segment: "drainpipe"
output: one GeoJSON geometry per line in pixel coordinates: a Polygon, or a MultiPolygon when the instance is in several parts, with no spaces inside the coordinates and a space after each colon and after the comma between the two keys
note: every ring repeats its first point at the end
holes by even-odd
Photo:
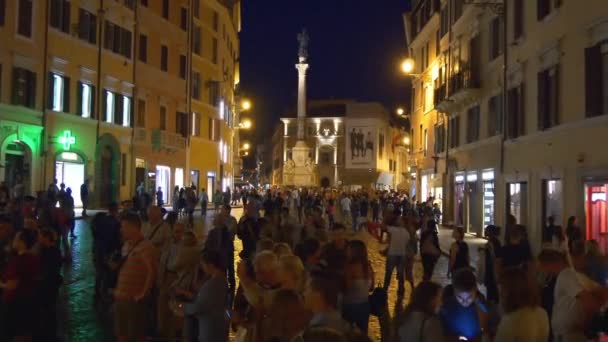
{"type": "MultiPolygon", "coordinates": [[[[102,66],[102,52],[104,21],[105,14],[104,5],[104,0],[100,0],[100,5],[98,11],[98,16],[99,28],[97,49],[97,80],[96,84],[97,96],[96,106],[95,110],[97,122],[96,125],[96,142],[95,144],[96,154],[98,151],[100,135],[101,109],[102,108],[101,103],[103,100],[103,90],[101,87],[102,82],[101,80],[102,76],[101,72],[102,66]]],[[[96,196],[99,201],[102,189],[95,188],[96,196]]],[[[97,184],[96,180],[93,184],[97,184]]],[[[94,167],[96,171],[96,166],[94,166],[94,167]]]]}
{"type": "MultiPolygon", "coordinates": [[[[49,18],[49,3],[47,0],[45,7],[44,50],[43,74],[42,91],[42,128],[41,154],[43,157],[43,164],[42,179],[40,183],[41,189],[39,190],[44,190],[46,185],[48,154],[48,149],[49,137],[47,137],[48,130],[47,129],[47,117],[46,106],[48,94],[47,83],[48,64],[49,18]]],[[[30,174],[31,172],[32,164],[30,161],[30,174]]]]}
{"type": "Polygon", "coordinates": [[[508,45],[507,40],[508,36],[507,29],[507,20],[508,2],[507,0],[503,0],[502,18],[503,22],[503,76],[502,74],[503,82],[503,89],[502,104],[503,108],[502,115],[502,129],[500,169],[501,175],[504,171],[505,167],[505,143],[507,139],[508,135],[508,128],[507,126],[508,122],[507,118],[508,112],[508,98],[507,94],[508,90],[507,80],[508,80],[507,74],[508,60],[508,53],[507,49],[508,45]]]}
{"type": "MultiPolygon", "coordinates": [[[[191,177],[190,179],[191,171],[190,159],[191,145],[191,139],[193,127],[192,119],[193,115],[192,111],[191,84],[193,51],[192,46],[194,22],[194,11],[193,0],[188,1],[189,17],[188,25],[186,54],[187,58],[186,65],[187,65],[186,72],[186,90],[187,112],[187,128],[185,152],[186,162],[184,179],[188,181],[191,186],[191,177]]],[[[197,186],[197,192],[199,191],[200,185],[200,170],[199,173],[199,183],[197,186]]]]}
{"type": "MultiPolygon", "coordinates": [[[[444,116],[446,124],[446,143],[445,166],[444,180],[445,184],[443,199],[444,207],[442,216],[444,225],[452,218],[453,212],[452,203],[453,198],[450,186],[449,160],[450,140],[451,139],[450,132],[450,125],[449,120],[450,116],[448,112],[444,112],[444,116]],[[448,216],[445,212],[449,212],[448,216]],[[448,209],[452,209],[452,210],[445,210],[448,209]]],[[[452,1],[448,1],[448,18],[449,22],[448,29],[448,62],[446,68],[446,101],[449,101],[448,97],[451,91],[450,85],[452,66],[452,43],[453,33],[452,28],[453,24],[452,19],[452,1]]]]}
{"type": "MultiPolygon", "coordinates": [[[[139,40],[138,17],[139,19],[138,10],[139,1],[134,1],[134,22],[133,45],[133,50],[132,54],[133,58],[132,67],[132,80],[133,84],[132,103],[133,112],[131,114],[131,121],[130,123],[132,127],[131,134],[131,140],[130,153],[131,157],[130,166],[130,179],[135,183],[135,169],[136,165],[135,150],[135,143],[136,117],[138,110],[137,89],[138,91],[137,82],[137,71],[136,73],[138,58],[138,42],[139,40]]],[[[130,195],[132,199],[135,195],[135,191],[137,184],[131,184],[130,195]]]]}

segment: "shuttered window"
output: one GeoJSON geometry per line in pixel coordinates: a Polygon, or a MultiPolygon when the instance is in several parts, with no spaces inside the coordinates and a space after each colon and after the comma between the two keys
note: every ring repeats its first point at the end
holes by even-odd
{"type": "Polygon", "coordinates": [[[538,73],[538,82],[538,130],[544,130],[550,128],[559,124],[559,82],[558,67],[555,66],[538,73]]]}
{"type": "Polygon", "coordinates": [[[31,108],[36,108],[36,73],[23,68],[13,68],[12,75],[12,104],[19,105],[31,108]]]}

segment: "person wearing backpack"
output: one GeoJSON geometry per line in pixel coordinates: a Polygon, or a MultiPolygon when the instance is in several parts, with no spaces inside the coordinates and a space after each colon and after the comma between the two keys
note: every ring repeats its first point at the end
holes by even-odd
{"type": "Polygon", "coordinates": [[[437,315],[441,302],[442,290],[441,286],[433,282],[427,281],[423,281],[413,290],[411,300],[404,313],[403,320],[398,329],[398,341],[401,342],[432,342],[437,342],[444,341],[443,330],[441,323],[437,315]]]}

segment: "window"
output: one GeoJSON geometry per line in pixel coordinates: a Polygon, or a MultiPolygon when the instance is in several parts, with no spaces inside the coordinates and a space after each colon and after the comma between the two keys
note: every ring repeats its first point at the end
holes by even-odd
{"type": "Polygon", "coordinates": [[[128,173],[129,168],[127,162],[127,155],[124,153],[122,153],[121,156],[121,163],[120,167],[122,172],[121,173],[121,184],[122,186],[126,186],[127,173],[128,173]]]}
{"type": "Polygon", "coordinates": [[[551,0],[537,0],[537,18],[539,21],[543,19],[550,13],[551,9],[551,0]]]}
{"type": "Polygon", "coordinates": [[[70,79],[61,75],[53,73],[49,73],[48,96],[48,103],[47,108],[54,111],[59,112],[69,112],[70,92],[70,79]]]}
{"type": "Polygon", "coordinates": [[[523,135],[525,131],[524,101],[524,94],[523,92],[524,86],[522,83],[520,86],[513,88],[509,89],[508,94],[507,92],[508,108],[509,110],[507,120],[507,132],[508,138],[513,139],[523,135]]]}
{"type": "Polygon", "coordinates": [[[488,126],[488,136],[491,137],[502,133],[503,119],[503,101],[502,94],[497,94],[499,95],[494,96],[489,99],[488,126]]]}
{"type": "Polygon", "coordinates": [[[218,12],[214,11],[213,14],[213,20],[212,22],[213,26],[213,30],[216,32],[218,32],[219,28],[219,16],[218,12]]]}
{"type": "Polygon", "coordinates": [[[185,55],[180,55],[179,58],[180,63],[179,68],[179,74],[180,78],[185,80],[186,78],[186,66],[187,62],[186,57],[185,55]]]}
{"type": "Polygon", "coordinates": [[[194,12],[194,17],[199,18],[200,18],[200,0],[192,0],[192,8],[194,12]]]}
{"type": "Polygon", "coordinates": [[[441,18],[440,31],[440,38],[446,35],[449,29],[448,6],[444,6],[441,10],[440,14],[441,18]]]}
{"type": "Polygon", "coordinates": [[[217,64],[218,62],[218,42],[217,38],[213,38],[212,45],[212,63],[217,64]]]}
{"type": "Polygon", "coordinates": [[[60,30],[66,33],[70,33],[70,2],[66,0],[50,0],[50,26],[60,30]]]}
{"type": "Polygon", "coordinates": [[[537,74],[538,75],[538,130],[544,130],[559,124],[559,81],[558,66],[554,66],[537,74]]]}
{"type": "Polygon", "coordinates": [[[209,104],[215,107],[219,105],[219,84],[218,82],[214,82],[209,84],[209,104]]]}
{"type": "Polygon", "coordinates": [[[122,96],[122,118],[121,122],[117,122],[118,125],[122,124],[122,126],[127,127],[131,127],[132,121],[131,119],[132,115],[132,101],[131,97],[126,96],[122,96]]]}
{"type": "Polygon", "coordinates": [[[474,106],[468,110],[467,117],[467,143],[471,143],[479,140],[479,136],[480,106],[474,106]]]}
{"type": "Polygon", "coordinates": [[[455,116],[457,117],[450,118],[449,123],[448,129],[449,131],[450,148],[455,148],[459,146],[460,142],[460,116],[455,116]]]}
{"type": "Polygon", "coordinates": [[[5,0],[0,0],[0,26],[4,26],[5,20],[5,15],[6,7],[5,0]]]}
{"type": "Polygon", "coordinates": [[[199,137],[201,133],[201,117],[200,113],[193,112],[192,114],[192,118],[191,129],[192,129],[191,134],[193,136],[199,137]]]}
{"type": "Polygon", "coordinates": [[[428,130],[426,129],[424,129],[424,156],[427,156],[428,150],[428,130]]]}
{"type": "Polygon", "coordinates": [[[419,134],[420,132],[419,139],[419,149],[423,149],[423,127],[422,123],[419,127],[419,134]]]}
{"type": "Polygon", "coordinates": [[[113,122],[114,118],[114,114],[116,102],[116,97],[114,93],[110,91],[106,90],[105,89],[104,116],[105,114],[104,121],[104,122],[111,123],[113,122]]]}
{"type": "Polygon", "coordinates": [[[105,27],[104,48],[118,54],[123,56],[129,59],[131,58],[131,45],[132,33],[129,31],[109,21],[105,21],[105,27]]]}
{"type": "Polygon", "coordinates": [[[201,27],[197,25],[193,26],[192,44],[192,48],[195,54],[196,54],[200,56],[201,54],[201,27]]]}
{"type": "Polygon", "coordinates": [[[33,4],[33,0],[18,0],[18,22],[17,33],[25,37],[31,37],[32,33],[32,24],[33,4]]]}
{"type": "Polygon", "coordinates": [[[146,107],[146,101],[142,99],[138,99],[137,106],[137,112],[135,122],[135,127],[140,128],[145,128],[146,107]]]}
{"type": "Polygon", "coordinates": [[[166,122],[167,110],[165,106],[160,106],[160,112],[159,125],[159,129],[162,130],[166,130],[166,122]]]}
{"type": "Polygon", "coordinates": [[[435,54],[436,59],[440,54],[440,45],[441,35],[439,29],[436,34],[435,54]]]}
{"type": "Polygon", "coordinates": [[[524,7],[523,0],[513,0],[513,16],[514,20],[513,25],[513,39],[516,40],[522,37],[524,29],[524,7]]]}
{"type": "Polygon", "coordinates": [[[192,93],[191,95],[194,99],[199,100],[201,99],[201,82],[200,73],[193,70],[192,75],[192,83],[191,88],[192,93]]]}
{"type": "Polygon", "coordinates": [[[212,141],[219,141],[220,135],[220,127],[219,122],[217,119],[209,118],[209,139],[212,141]]]}
{"type": "Polygon", "coordinates": [[[452,0],[452,10],[453,18],[452,23],[454,23],[462,16],[463,12],[463,0],[452,0]]]}
{"type": "Polygon", "coordinates": [[[78,82],[78,92],[77,90],[78,98],[78,106],[79,114],[84,118],[88,118],[93,117],[94,106],[95,100],[95,87],[89,84],[78,82]]]}
{"type": "Polygon", "coordinates": [[[180,10],[180,27],[183,31],[187,31],[188,21],[188,11],[187,9],[182,7],[180,10]]]}
{"type": "Polygon", "coordinates": [[[97,44],[97,19],[95,15],[83,9],[79,9],[79,21],[78,25],[79,27],[79,38],[92,44],[97,44]]]}
{"type": "Polygon", "coordinates": [[[139,60],[145,63],[147,62],[147,44],[148,46],[147,36],[143,34],[140,34],[139,41],[139,60]]]}
{"type": "Polygon", "coordinates": [[[490,52],[489,56],[491,61],[495,59],[503,53],[503,28],[502,21],[501,17],[497,16],[491,21],[490,26],[490,52]]]}
{"type": "Polygon", "coordinates": [[[168,70],[168,47],[163,45],[161,47],[161,62],[160,66],[161,70],[167,72],[168,70]]]}
{"type": "Polygon", "coordinates": [[[436,155],[441,153],[445,151],[445,128],[443,123],[439,124],[434,126],[434,152],[436,155]]]}
{"type": "Polygon", "coordinates": [[[480,35],[477,35],[471,39],[469,43],[469,61],[468,61],[470,72],[470,87],[479,87],[481,82],[481,40],[480,35]]]}
{"type": "Polygon", "coordinates": [[[20,68],[13,68],[13,82],[12,87],[13,91],[12,98],[12,104],[19,105],[31,108],[35,108],[36,104],[36,73],[26,69],[20,68]]]}
{"type": "Polygon", "coordinates": [[[592,117],[602,115],[608,113],[608,42],[602,42],[585,50],[585,101],[586,117],[592,117]]]}
{"type": "Polygon", "coordinates": [[[187,137],[188,133],[188,117],[186,113],[181,112],[177,112],[176,115],[176,132],[184,137],[187,137]]]}
{"type": "Polygon", "coordinates": [[[169,0],[163,0],[162,3],[162,17],[167,20],[169,20],[169,0]]]}

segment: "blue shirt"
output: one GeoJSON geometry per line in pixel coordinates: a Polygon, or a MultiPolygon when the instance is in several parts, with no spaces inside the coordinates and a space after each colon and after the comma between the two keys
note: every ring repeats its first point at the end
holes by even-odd
{"type": "Polygon", "coordinates": [[[463,336],[470,340],[477,338],[481,333],[481,329],[476,308],[474,303],[468,307],[461,306],[454,297],[452,297],[444,301],[439,313],[440,319],[446,336],[453,336],[458,337],[463,336]]]}

